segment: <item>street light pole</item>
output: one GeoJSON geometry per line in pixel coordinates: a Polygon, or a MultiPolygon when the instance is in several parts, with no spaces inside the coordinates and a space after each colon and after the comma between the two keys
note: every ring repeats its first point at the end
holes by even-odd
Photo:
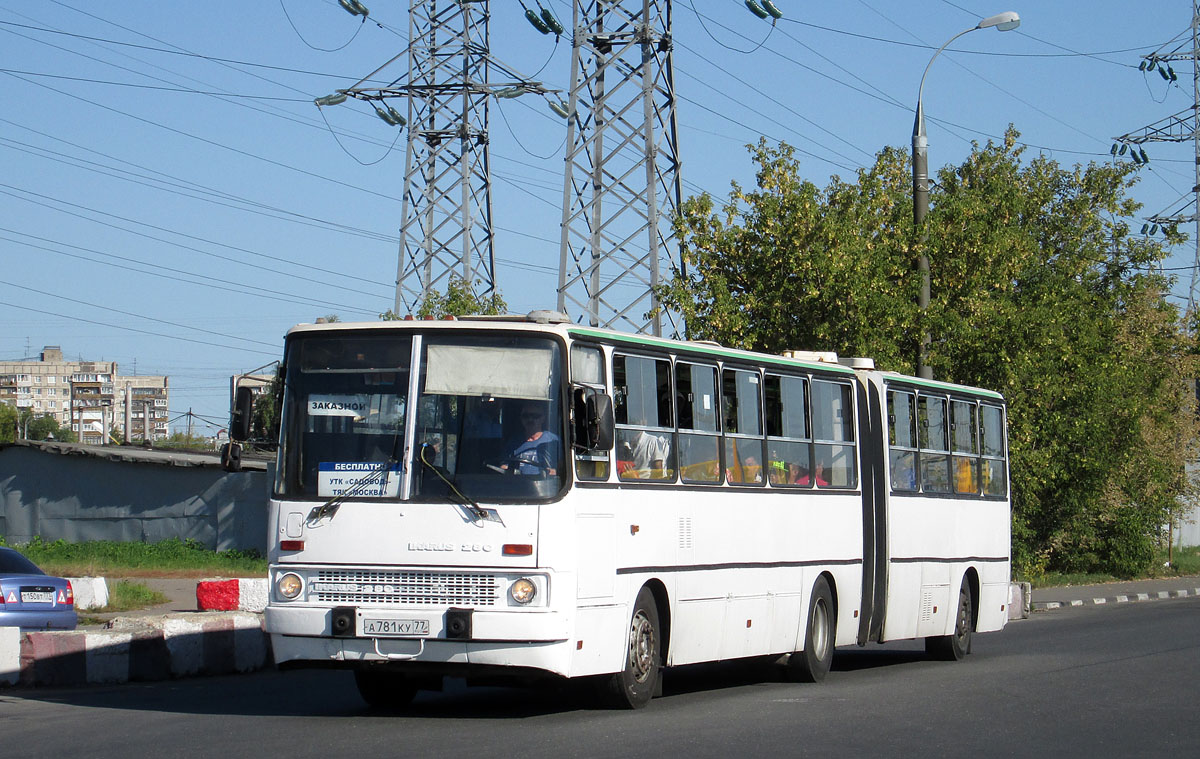
{"type": "MultiPolygon", "coordinates": [[[[976,25],[953,36],[936,51],[925,68],[920,81],[912,138],[913,200],[914,231],[919,237],[919,252],[917,263],[920,280],[920,290],[918,296],[919,315],[923,322],[928,309],[930,297],[930,275],[929,260],[924,247],[926,236],[922,225],[929,209],[928,143],[923,108],[923,90],[926,77],[934,61],[943,50],[960,37],[975,30],[994,27],[999,31],[1007,31],[1019,27],[1020,21],[1018,13],[1009,11],[985,18],[976,25]]],[[[927,326],[922,323],[917,349],[916,362],[916,373],[919,378],[932,379],[932,371],[927,362],[930,337],[927,326]]]]}

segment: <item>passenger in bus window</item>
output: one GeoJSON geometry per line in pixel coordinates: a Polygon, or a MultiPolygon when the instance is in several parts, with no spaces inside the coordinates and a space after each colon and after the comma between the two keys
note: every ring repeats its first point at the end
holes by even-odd
{"type": "MultiPolygon", "coordinates": [[[[812,484],[813,479],[808,468],[803,466],[798,466],[794,484],[806,486],[812,484]]],[[[815,476],[815,483],[819,486],[825,487],[829,485],[824,475],[824,470],[822,466],[818,464],[815,476]]]]}
{"type": "Polygon", "coordinates": [[[667,435],[639,430],[629,439],[624,442],[625,454],[622,458],[632,461],[632,469],[637,470],[663,470],[667,468],[667,463],[669,459],[670,445],[667,435]]]}
{"type": "Polygon", "coordinates": [[[514,447],[510,455],[511,460],[503,465],[503,469],[508,470],[510,466],[516,466],[516,474],[553,476],[557,474],[560,440],[556,434],[546,428],[546,413],[544,404],[533,402],[522,404],[520,419],[525,438],[514,447]]]}

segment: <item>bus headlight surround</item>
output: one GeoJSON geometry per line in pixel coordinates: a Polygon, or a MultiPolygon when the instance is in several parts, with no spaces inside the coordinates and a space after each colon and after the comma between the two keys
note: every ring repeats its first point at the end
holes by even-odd
{"type": "Polygon", "coordinates": [[[537,593],[536,585],[530,578],[521,578],[512,583],[509,590],[510,596],[516,603],[524,605],[530,604],[534,599],[537,593]]]}
{"type": "Polygon", "coordinates": [[[276,581],[276,588],[280,596],[288,600],[292,600],[298,597],[303,589],[303,582],[299,575],[293,572],[289,572],[279,576],[276,581]]]}

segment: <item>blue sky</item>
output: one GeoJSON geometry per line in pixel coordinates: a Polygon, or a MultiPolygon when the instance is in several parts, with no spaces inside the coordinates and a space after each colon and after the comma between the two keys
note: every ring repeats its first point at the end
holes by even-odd
{"type": "MultiPolygon", "coordinates": [[[[276,359],[288,327],[333,312],[345,320],[374,318],[393,303],[405,138],[358,102],[318,111],[311,99],[348,86],[406,48],[409,2],[367,2],[371,18],[364,24],[330,0],[112,2],[0,0],[0,359],[34,356],[44,345],[60,345],[69,358],[119,361],[121,373],[170,374],[172,418],[190,410],[220,424],[227,414],[229,377],[276,359]]],[[[1186,0],[1037,2],[962,0],[775,0],[786,16],[774,26],[751,15],[739,0],[675,0],[673,32],[684,193],[726,195],[731,180],[753,184],[753,169],[744,146],[762,136],[798,147],[805,177],[823,186],[833,173],[849,179],[886,145],[908,147],[919,78],[935,48],[984,17],[1011,9],[1023,17],[1016,31],[979,30],[961,38],[934,63],[924,88],[932,168],[961,160],[974,140],[997,139],[1012,122],[1033,154],[1044,152],[1066,165],[1108,160],[1112,138],[1176,114],[1192,104],[1192,67],[1178,63],[1174,84],[1138,70],[1140,58],[1189,31],[1192,7],[1186,0]]],[[[565,125],[539,99],[502,100],[490,122],[498,286],[513,312],[555,307],[565,125]]],[[[492,55],[552,89],[568,88],[571,44],[533,31],[515,0],[492,0],[492,55]]],[[[1150,159],[1134,192],[1146,215],[1177,210],[1195,183],[1191,146],[1149,144],[1150,159]]],[[[1166,264],[1180,270],[1174,293],[1186,298],[1195,247],[1189,241],[1166,264]]],[[[569,28],[570,0],[541,0],[569,28]]],[[[382,75],[399,79],[406,69],[403,57],[382,75]]]]}

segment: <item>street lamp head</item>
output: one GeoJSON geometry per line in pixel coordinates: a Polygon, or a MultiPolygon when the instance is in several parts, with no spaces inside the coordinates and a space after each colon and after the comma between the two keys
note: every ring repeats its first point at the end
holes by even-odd
{"type": "Polygon", "coordinates": [[[1008,11],[988,17],[980,21],[975,28],[980,29],[995,27],[999,31],[1008,31],[1017,28],[1020,24],[1020,20],[1019,16],[1016,12],[1008,11]]]}

